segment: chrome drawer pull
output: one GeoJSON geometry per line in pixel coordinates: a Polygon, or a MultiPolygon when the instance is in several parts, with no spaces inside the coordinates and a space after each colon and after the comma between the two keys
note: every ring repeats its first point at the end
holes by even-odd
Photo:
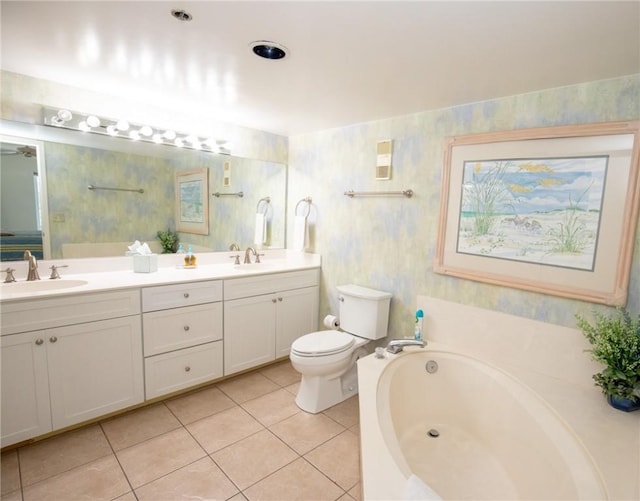
{"type": "Polygon", "coordinates": [[[185,367],[185,372],[188,372],[192,369],[188,366],[185,367]]]}
{"type": "Polygon", "coordinates": [[[53,343],[57,342],[58,338],[56,336],[53,336],[50,338],[50,342],[53,343]]]}
{"type": "Polygon", "coordinates": [[[37,345],[42,345],[44,343],[43,339],[40,338],[35,341],[36,346],[37,345]]]}
{"type": "Polygon", "coordinates": [[[273,300],[272,298],[272,302],[275,303],[278,301],[274,298],[273,300]]]}
{"type": "Polygon", "coordinates": [[[280,297],[279,296],[278,301],[282,302],[284,300],[282,299],[284,298],[280,297]]]}
{"type": "Polygon", "coordinates": [[[187,325],[186,325],[183,327],[185,332],[190,330],[190,327],[187,325]]]}
{"type": "Polygon", "coordinates": [[[189,293],[185,293],[183,294],[184,298],[189,298],[189,293]]]}

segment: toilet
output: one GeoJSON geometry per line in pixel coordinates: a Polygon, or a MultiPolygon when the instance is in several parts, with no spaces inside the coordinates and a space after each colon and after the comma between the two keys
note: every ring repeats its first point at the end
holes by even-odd
{"type": "Polygon", "coordinates": [[[300,387],[296,397],[296,404],[304,411],[315,414],[341,402],[358,393],[356,360],[370,353],[367,346],[371,341],[387,337],[389,308],[392,294],[356,285],[350,284],[337,286],[339,303],[340,330],[324,330],[303,335],[292,343],[290,354],[291,365],[302,375],[300,387]]]}

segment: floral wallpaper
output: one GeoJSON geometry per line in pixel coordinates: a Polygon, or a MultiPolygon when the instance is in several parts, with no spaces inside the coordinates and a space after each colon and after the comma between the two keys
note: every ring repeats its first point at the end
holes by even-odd
{"type": "MultiPolygon", "coordinates": [[[[294,206],[297,200],[306,196],[313,197],[313,208],[310,218],[311,251],[321,254],[323,263],[320,317],[339,311],[335,286],[351,282],[393,293],[389,337],[404,337],[412,334],[416,297],[425,295],[567,326],[575,326],[574,313],[607,309],[590,303],[455,278],[433,273],[433,263],[437,236],[445,138],[449,136],[546,126],[640,119],[640,74],[627,77],[582,84],[365,123],[289,138],[289,206],[294,206]],[[375,181],[376,142],[386,139],[393,139],[392,180],[375,181]],[[410,189],[415,191],[413,198],[395,197],[348,198],[343,191],[388,191],[410,189]]],[[[640,230],[637,231],[629,291],[628,307],[631,311],[640,312],[640,230]]],[[[292,231],[292,219],[288,220],[288,229],[292,231]]]]}

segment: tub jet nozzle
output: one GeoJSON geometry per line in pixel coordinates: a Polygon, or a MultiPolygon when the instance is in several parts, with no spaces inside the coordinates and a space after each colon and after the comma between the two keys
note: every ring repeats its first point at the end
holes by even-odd
{"type": "Polygon", "coordinates": [[[432,429],[428,431],[429,438],[430,437],[435,438],[439,437],[440,434],[439,431],[435,429],[432,429]]]}

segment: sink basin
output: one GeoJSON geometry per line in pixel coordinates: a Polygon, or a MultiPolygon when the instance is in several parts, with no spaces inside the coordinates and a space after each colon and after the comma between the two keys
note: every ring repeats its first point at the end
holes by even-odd
{"type": "Polygon", "coordinates": [[[3,295],[7,294],[20,294],[24,293],[53,291],[82,286],[87,284],[89,282],[82,280],[68,280],[64,279],[54,280],[46,279],[42,280],[26,282],[26,281],[2,284],[2,288],[0,289],[3,295]]]}

